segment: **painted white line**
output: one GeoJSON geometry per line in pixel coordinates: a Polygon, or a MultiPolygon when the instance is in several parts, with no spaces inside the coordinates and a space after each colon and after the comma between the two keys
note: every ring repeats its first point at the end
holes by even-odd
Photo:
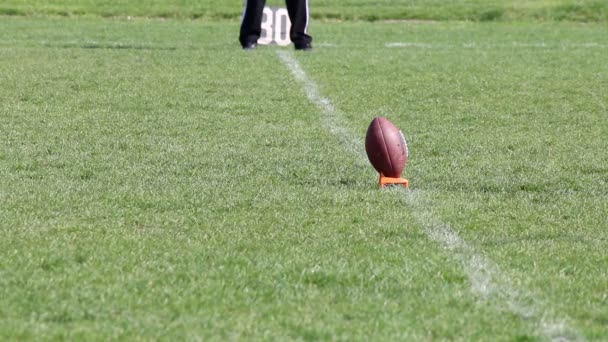
{"type": "Polygon", "coordinates": [[[322,42],[314,44],[319,47],[338,47],[338,45],[334,43],[325,42],[322,42]]]}
{"type": "Polygon", "coordinates": [[[469,42],[461,44],[443,44],[435,43],[413,42],[388,42],[384,44],[385,47],[390,48],[453,48],[482,49],[511,48],[528,48],[551,49],[561,49],[570,50],[596,48],[606,48],[608,45],[595,42],[571,42],[567,43],[559,42],[517,42],[496,43],[485,43],[469,42]]]}
{"type": "Polygon", "coordinates": [[[292,54],[287,51],[279,50],[277,52],[279,58],[289,70],[297,81],[299,81],[303,86],[309,101],[319,107],[323,115],[322,117],[324,126],[333,134],[337,136],[348,150],[356,155],[365,156],[363,146],[358,138],[348,132],[343,123],[341,117],[337,112],[330,100],[322,96],[318,89],[317,84],[312,80],[306,74],[292,54]]]}
{"type": "MultiPolygon", "coordinates": [[[[423,228],[428,238],[437,243],[453,258],[460,263],[471,284],[471,291],[483,300],[490,302],[517,315],[522,319],[531,322],[535,325],[538,333],[552,341],[579,341],[583,339],[578,333],[567,325],[564,320],[556,319],[554,314],[533,296],[522,291],[513,286],[511,280],[499,270],[498,266],[493,263],[481,253],[477,252],[470,246],[447,224],[441,221],[431,210],[433,206],[428,195],[419,190],[398,190],[400,195],[411,210],[418,222],[423,228]]],[[[320,108],[325,126],[343,142],[346,148],[357,156],[359,161],[366,161],[365,155],[361,141],[342,124],[343,119],[329,99],[321,95],[317,85],[304,71],[292,53],[281,50],[277,52],[279,58],[292,74],[296,80],[301,83],[308,98],[312,103],[320,108]]]]}
{"type": "Polygon", "coordinates": [[[441,47],[441,45],[435,44],[424,43],[408,42],[396,42],[390,43],[390,42],[385,44],[386,47],[393,48],[409,47],[428,48],[441,47]]]}
{"type": "Polygon", "coordinates": [[[555,314],[534,296],[519,289],[513,285],[511,280],[488,258],[476,251],[463,240],[451,227],[440,220],[431,212],[432,204],[428,195],[418,190],[404,191],[403,199],[420,225],[424,228],[427,237],[436,242],[451,255],[454,259],[458,261],[471,282],[471,291],[481,299],[503,307],[525,320],[532,322],[536,327],[537,332],[551,341],[580,341],[584,340],[578,332],[573,329],[562,319],[557,318],[555,314]]]}

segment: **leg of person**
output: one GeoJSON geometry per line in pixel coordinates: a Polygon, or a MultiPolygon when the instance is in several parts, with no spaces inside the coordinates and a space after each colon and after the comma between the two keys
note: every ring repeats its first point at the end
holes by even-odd
{"type": "Polygon", "coordinates": [[[240,29],[239,41],[244,49],[255,49],[257,45],[257,41],[260,37],[261,33],[261,24],[263,15],[263,11],[265,4],[265,0],[245,0],[245,6],[242,18],[242,21],[240,29]]]}
{"type": "Polygon", "coordinates": [[[312,50],[312,37],[308,35],[309,11],[308,0],[286,0],[286,3],[291,23],[290,38],[293,43],[296,50],[312,50]]]}

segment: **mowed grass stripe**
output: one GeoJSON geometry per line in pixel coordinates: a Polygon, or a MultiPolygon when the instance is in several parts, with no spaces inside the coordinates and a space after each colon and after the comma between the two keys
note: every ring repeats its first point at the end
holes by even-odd
{"type": "MultiPolygon", "coordinates": [[[[455,230],[438,218],[431,210],[434,205],[421,190],[404,190],[403,195],[406,203],[430,240],[434,241],[439,244],[462,265],[470,281],[472,292],[485,300],[492,302],[501,309],[507,310],[517,315],[523,320],[532,320],[541,335],[553,341],[578,341],[583,340],[582,336],[562,319],[554,319],[555,315],[535,298],[522,289],[514,288],[510,279],[500,271],[499,267],[481,253],[477,252],[462,239],[455,230]]],[[[356,154],[359,160],[363,162],[365,157],[360,148],[354,150],[353,146],[362,146],[361,141],[345,127],[340,125],[343,119],[329,98],[322,95],[316,82],[310,78],[300,65],[294,55],[283,51],[277,51],[278,57],[296,80],[300,82],[309,100],[321,110],[328,130],[337,136],[345,145],[345,149],[356,154]]]]}

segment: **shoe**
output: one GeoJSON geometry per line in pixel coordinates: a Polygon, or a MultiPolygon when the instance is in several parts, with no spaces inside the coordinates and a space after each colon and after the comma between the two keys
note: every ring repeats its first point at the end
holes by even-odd
{"type": "Polygon", "coordinates": [[[312,46],[310,42],[307,42],[303,43],[296,43],[294,44],[295,50],[306,51],[312,51],[312,46]]]}
{"type": "Polygon", "coordinates": [[[257,43],[255,42],[249,42],[243,45],[243,50],[256,50],[257,47],[257,43]]]}

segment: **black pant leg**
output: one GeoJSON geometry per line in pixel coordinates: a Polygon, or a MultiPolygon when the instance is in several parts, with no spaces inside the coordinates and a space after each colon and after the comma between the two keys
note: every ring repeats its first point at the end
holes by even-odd
{"type": "Polygon", "coordinates": [[[247,43],[257,42],[261,34],[261,24],[263,16],[263,11],[266,0],[246,0],[240,31],[239,40],[242,46],[249,44],[247,43]]]}
{"type": "Polygon", "coordinates": [[[291,40],[296,46],[301,45],[310,44],[312,41],[312,37],[308,35],[309,13],[308,0],[286,0],[286,3],[291,23],[290,38],[291,40]]]}

